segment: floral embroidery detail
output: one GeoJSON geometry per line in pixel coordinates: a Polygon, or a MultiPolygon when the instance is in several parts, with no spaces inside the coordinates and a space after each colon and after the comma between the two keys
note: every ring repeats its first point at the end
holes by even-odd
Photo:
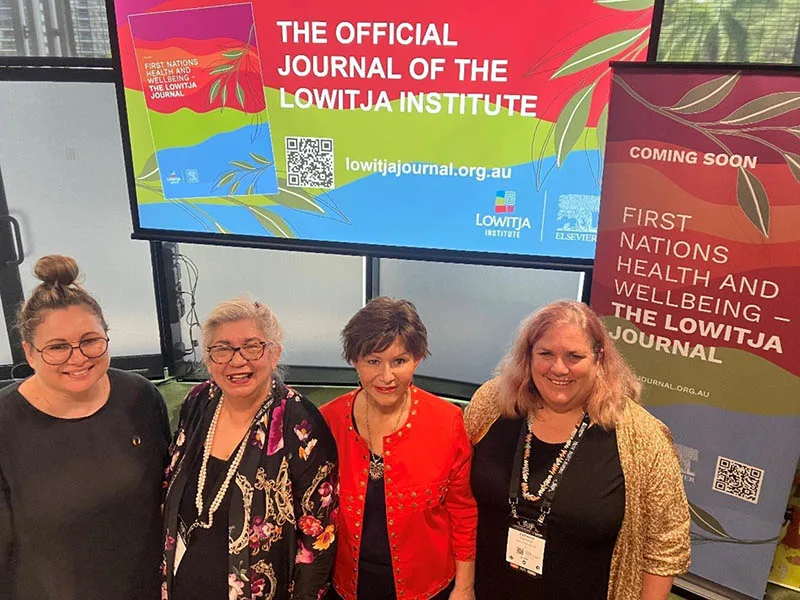
{"type": "Polygon", "coordinates": [[[167,582],[162,582],[161,589],[161,600],[168,600],[167,582]]]}
{"type": "Polygon", "coordinates": [[[313,439],[305,446],[300,446],[299,451],[299,455],[302,459],[307,461],[310,456],[312,451],[317,443],[317,439],[313,439]]]}
{"type": "Polygon", "coordinates": [[[165,551],[170,551],[175,548],[176,538],[170,535],[169,529],[167,529],[165,539],[165,551]]]}
{"type": "Polygon", "coordinates": [[[334,487],[327,481],[320,484],[318,491],[321,497],[321,505],[325,507],[329,506],[333,499],[334,487]]]}
{"type": "Polygon", "coordinates": [[[266,584],[266,580],[261,575],[254,575],[251,571],[251,599],[263,597],[264,589],[266,584]]]}
{"type": "Polygon", "coordinates": [[[266,440],[266,435],[265,431],[263,427],[259,426],[255,430],[252,435],[251,445],[259,447],[259,449],[263,450],[266,440]]]}
{"type": "Polygon", "coordinates": [[[313,544],[313,548],[320,551],[328,549],[335,539],[335,525],[328,525],[324,530],[317,538],[313,544]]]}
{"type": "Polygon", "coordinates": [[[240,578],[240,577],[236,572],[229,574],[229,578],[228,582],[229,588],[229,600],[237,600],[243,597],[243,592],[245,584],[240,578]]]}
{"type": "Polygon", "coordinates": [[[174,444],[178,447],[182,447],[186,440],[185,430],[181,430],[178,435],[174,444]]]}
{"type": "Polygon", "coordinates": [[[302,541],[298,540],[298,547],[295,562],[298,564],[312,564],[314,557],[312,551],[305,547],[302,541]]]}
{"type": "Polygon", "coordinates": [[[283,449],[284,445],[283,428],[283,419],[285,407],[285,400],[282,400],[279,406],[274,409],[270,425],[270,427],[267,448],[267,455],[272,455],[283,449]]]}
{"type": "Polygon", "coordinates": [[[300,423],[294,426],[294,431],[298,438],[301,442],[305,442],[310,435],[311,431],[311,427],[307,420],[303,419],[300,423]]]}
{"type": "Polygon", "coordinates": [[[274,523],[266,521],[262,516],[255,516],[253,519],[253,524],[250,530],[249,541],[249,546],[254,556],[261,550],[268,551],[273,543],[282,538],[282,531],[274,523]]]}
{"type": "Polygon", "coordinates": [[[323,529],[322,525],[318,519],[311,515],[304,515],[299,519],[298,524],[299,527],[304,534],[315,537],[322,533],[323,529]]]}

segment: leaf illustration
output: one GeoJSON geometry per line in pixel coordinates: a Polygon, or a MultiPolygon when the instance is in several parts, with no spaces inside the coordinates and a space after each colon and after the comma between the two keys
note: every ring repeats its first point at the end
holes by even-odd
{"type": "Polygon", "coordinates": [[[223,64],[213,68],[209,73],[211,75],[215,75],[232,71],[234,67],[233,64],[223,64]]]}
{"type": "Polygon", "coordinates": [[[691,520],[699,526],[703,530],[721,537],[728,538],[730,537],[718,520],[704,510],[690,502],[689,505],[691,520]]]}
{"type": "Polygon", "coordinates": [[[720,121],[721,124],[736,125],[742,125],[756,123],[787,113],[800,108],[800,92],[795,91],[779,92],[758,98],[747,103],[720,121]]]}
{"type": "Polygon", "coordinates": [[[243,109],[245,105],[245,93],[244,89],[238,81],[236,84],[236,96],[239,103],[243,109]]]}
{"type": "Polygon", "coordinates": [[[248,170],[256,170],[256,167],[244,161],[235,160],[233,161],[229,161],[229,164],[238,168],[248,170]]]}
{"type": "Polygon", "coordinates": [[[274,237],[292,238],[297,237],[290,225],[281,217],[273,212],[264,209],[260,207],[249,206],[248,209],[265,229],[271,233],[274,237]]]}
{"type": "Polygon", "coordinates": [[[221,92],[220,96],[221,98],[221,102],[222,106],[226,106],[227,100],[227,86],[223,86],[221,92]]]}
{"type": "Polygon", "coordinates": [[[255,191],[255,180],[248,185],[246,192],[246,195],[253,195],[255,191]]]}
{"type": "Polygon", "coordinates": [[[575,73],[607,61],[613,57],[634,44],[649,27],[633,30],[626,30],[605,35],[590,42],[584,46],[567,59],[561,67],[552,75],[551,79],[575,73]]]}
{"type": "Polygon", "coordinates": [[[591,84],[575,94],[567,103],[562,110],[555,124],[555,142],[557,165],[560,168],[582,133],[586,124],[591,103],[591,96],[596,84],[591,84]]]}
{"type": "Polygon", "coordinates": [[[596,130],[598,146],[601,154],[604,155],[605,153],[607,130],[608,114],[608,104],[606,104],[598,120],[596,130]]]}
{"type": "Polygon", "coordinates": [[[720,77],[704,83],[697,86],[688,91],[677,103],[667,109],[680,114],[695,114],[703,112],[715,107],[726,98],[737,82],[739,77],[739,72],[734,74],[720,77]]]}
{"type": "Polygon", "coordinates": [[[740,167],[739,172],[737,186],[737,199],[738,203],[748,218],[759,230],[765,238],[769,238],[770,216],[770,208],[767,194],[763,186],[757,177],[745,169],[740,167]]]}
{"type": "Polygon", "coordinates": [[[136,178],[137,181],[154,181],[160,179],[159,170],[156,154],[154,152],[147,160],[140,174],[136,178]]]}
{"type": "Polygon", "coordinates": [[[265,157],[261,155],[256,153],[250,152],[249,154],[256,162],[261,164],[265,166],[270,166],[273,164],[270,160],[265,157]]]}
{"type": "Polygon", "coordinates": [[[215,188],[220,187],[230,182],[236,177],[237,173],[236,171],[232,171],[222,174],[216,183],[215,188]]]}
{"type": "Polygon", "coordinates": [[[229,50],[222,53],[222,56],[228,59],[235,59],[239,58],[244,55],[244,49],[236,49],[234,50],[229,50]]]}
{"type": "Polygon", "coordinates": [[[221,84],[221,79],[216,79],[212,84],[209,91],[209,103],[213,103],[214,100],[219,92],[221,84]]]}
{"type": "Polygon", "coordinates": [[[783,152],[783,156],[791,172],[797,181],[800,183],[800,155],[790,152],[786,151],[783,152]]]}
{"type": "Polygon", "coordinates": [[[229,189],[228,193],[232,195],[235,194],[238,189],[241,180],[232,183],[229,189]]]}
{"type": "Polygon", "coordinates": [[[652,8],[654,3],[653,0],[595,0],[595,4],[602,6],[618,10],[627,11],[634,11],[643,10],[648,8],[652,8]]]}
{"type": "Polygon", "coordinates": [[[787,130],[788,131],[792,133],[799,138],[800,138],[800,126],[794,126],[796,127],[792,127],[787,130]]]}
{"type": "Polygon", "coordinates": [[[318,204],[313,196],[301,188],[289,189],[285,179],[278,178],[278,185],[279,191],[277,195],[266,196],[266,198],[276,203],[289,208],[322,214],[325,214],[325,210],[318,204]]]}

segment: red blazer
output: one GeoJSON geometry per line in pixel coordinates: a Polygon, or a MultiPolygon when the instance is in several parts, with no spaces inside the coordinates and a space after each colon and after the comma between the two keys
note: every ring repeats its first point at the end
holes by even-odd
{"type": "MultiPolygon", "coordinates": [[[[477,506],[471,491],[470,474],[472,451],[465,429],[461,410],[454,405],[411,385],[411,405],[407,420],[397,432],[384,438],[384,452],[387,522],[397,596],[406,600],[427,600],[447,586],[455,575],[455,560],[474,561],[477,529],[477,506]]],[[[354,390],[322,406],[321,411],[337,442],[340,465],[340,490],[339,537],[333,577],[334,588],[346,600],[356,600],[360,537],[368,476],[369,450],[365,441],[357,432],[352,420],[353,402],[358,391],[354,390]]]]}

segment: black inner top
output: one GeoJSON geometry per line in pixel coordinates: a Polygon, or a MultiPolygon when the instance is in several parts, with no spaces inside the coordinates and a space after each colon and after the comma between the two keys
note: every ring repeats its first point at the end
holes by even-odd
{"type": "MultiPolygon", "coordinates": [[[[368,477],[363,514],[362,539],[359,554],[359,571],[357,585],[357,596],[359,600],[392,600],[396,599],[387,524],[385,481],[383,477],[376,480],[368,477]]],[[[378,460],[382,463],[383,459],[370,452],[371,460],[378,460]]],[[[352,421],[357,430],[356,420],[353,412],[352,421]]]]}
{"type": "MultiPolygon", "coordinates": [[[[598,426],[591,426],[584,435],[556,490],[551,512],[546,521],[546,544],[542,577],[536,578],[511,568],[506,561],[506,548],[510,514],[508,497],[513,460],[524,422],[520,419],[499,419],[475,447],[472,468],[472,489],[478,503],[479,515],[476,575],[476,596],[478,600],[528,596],[543,600],[604,600],[607,596],[611,557],[624,514],[625,493],[623,476],[614,431],[607,432],[598,426]]],[[[534,436],[531,444],[529,490],[536,492],[564,444],[543,443],[534,436]]],[[[533,503],[523,499],[520,491],[518,510],[521,516],[534,520],[539,516],[540,501],[533,503]]]]}
{"type": "MultiPolygon", "coordinates": [[[[173,580],[172,600],[220,600],[228,597],[228,523],[231,488],[229,487],[224,499],[214,514],[213,526],[209,529],[195,527],[189,538],[185,553],[173,580]]],[[[229,466],[227,461],[210,456],[208,463],[206,481],[203,497],[203,511],[202,520],[207,523],[209,507],[223,482],[229,466]]],[[[187,530],[197,518],[197,510],[195,504],[199,473],[202,457],[198,456],[182,497],[179,512],[179,518],[187,530]]]]}

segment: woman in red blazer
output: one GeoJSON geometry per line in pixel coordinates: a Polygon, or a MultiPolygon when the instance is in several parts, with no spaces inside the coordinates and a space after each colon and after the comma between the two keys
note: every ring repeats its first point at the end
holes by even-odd
{"type": "Polygon", "coordinates": [[[474,562],[478,511],[470,487],[471,450],[459,408],[413,385],[411,379],[420,361],[428,354],[427,332],[412,302],[381,297],[374,299],[352,317],[342,332],[344,358],[356,368],[361,386],[323,406],[321,410],[337,442],[340,464],[340,497],[339,538],[333,578],[334,590],[345,600],[473,600],[474,562]]]}

